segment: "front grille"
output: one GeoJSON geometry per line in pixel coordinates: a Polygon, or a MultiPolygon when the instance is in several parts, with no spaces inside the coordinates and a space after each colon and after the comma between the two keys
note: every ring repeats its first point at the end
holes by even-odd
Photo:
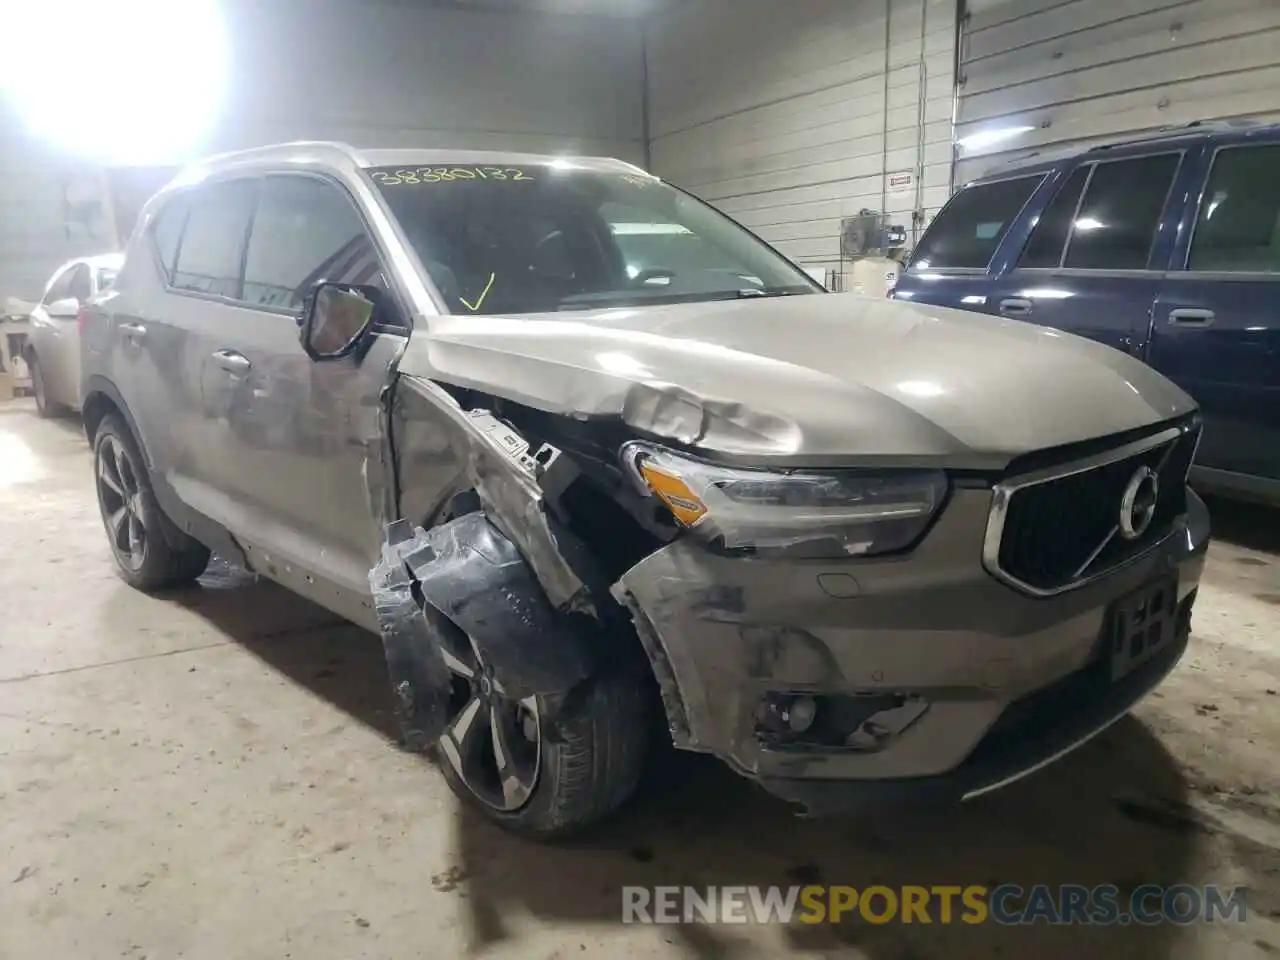
{"type": "Polygon", "coordinates": [[[1090,466],[1082,470],[1069,464],[1056,471],[1051,468],[1025,480],[1013,479],[999,488],[991,533],[998,537],[997,543],[988,543],[987,560],[994,560],[1000,574],[1035,592],[1058,592],[1131,560],[1165,537],[1186,508],[1186,479],[1198,440],[1199,424],[1190,424],[1146,449],[1143,441],[1124,444],[1115,460],[1105,454],[1090,458],[1090,466]],[[1122,500],[1131,480],[1142,467],[1150,468],[1158,477],[1158,494],[1150,524],[1141,536],[1129,541],[1118,533],[1122,500]]]}

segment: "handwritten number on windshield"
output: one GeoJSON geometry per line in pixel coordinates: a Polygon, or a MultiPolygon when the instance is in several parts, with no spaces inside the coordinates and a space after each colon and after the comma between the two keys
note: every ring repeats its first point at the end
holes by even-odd
{"type": "Polygon", "coordinates": [[[372,171],[370,175],[378,183],[386,186],[397,185],[417,185],[479,180],[518,181],[532,181],[537,180],[522,168],[505,168],[489,166],[470,166],[466,167],[448,167],[400,169],[393,172],[384,170],[372,171]]]}

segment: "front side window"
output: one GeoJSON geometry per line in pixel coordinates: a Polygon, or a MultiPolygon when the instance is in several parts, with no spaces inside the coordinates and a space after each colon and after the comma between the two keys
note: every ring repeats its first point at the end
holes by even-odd
{"type": "Polygon", "coordinates": [[[264,181],[246,257],[243,297],[248,303],[296,311],[300,309],[309,290],[319,280],[383,286],[378,258],[358,213],[346,195],[335,185],[309,176],[271,176],[264,181]]]}
{"type": "Polygon", "coordinates": [[[493,166],[468,164],[437,164],[421,168],[376,167],[368,172],[452,312],[483,314],[528,313],[628,305],[816,293],[820,290],[805,274],[760,240],[706,204],[647,175],[589,171],[566,165],[493,166]]]}
{"type": "Polygon", "coordinates": [[[986,269],[1004,236],[1044,176],[1038,175],[979,184],[964,188],[951,199],[930,225],[912,257],[910,269],[917,270],[953,268],[986,269]]]}
{"type": "Polygon", "coordinates": [[[235,299],[240,298],[240,261],[255,201],[256,181],[215,182],[202,188],[191,197],[188,217],[178,245],[176,264],[170,282],[175,288],[235,299]]]}
{"type": "Polygon", "coordinates": [[[113,267],[102,267],[97,270],[96,278],[97,288],[100,292],[109,290],[114,284],[118,274],[118,270],[113,267]]]}
{"type": "Polygon", "coordinates": [[[1094,170],[1074,221],[1072,234],[1064,263],[1067,268],[1090,269],[1123,269],[1138,270],[1146,268],[1166,199],[1180,160],[1180,154],[1163,154],[1098,164],[1094,170]]]}
{"type": "Polygon", "coordinates": [[[1280,144],[1226,148],[1217,154],[1202,201],[1191,245],[1188,266],[1190,270],[1225,272],[1280,273],[1280,177],[1276,176],[1280,160],[1280,144]]]}

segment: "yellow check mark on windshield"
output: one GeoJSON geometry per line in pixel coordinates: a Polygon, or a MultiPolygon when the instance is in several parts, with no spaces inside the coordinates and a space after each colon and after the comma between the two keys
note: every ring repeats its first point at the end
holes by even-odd
{"type": "Polygon", "coordinates": [[[490,291],[496,279],[496,273],[491,273],[488,282],[474,304],[459,295],[459,299],[461,303],[473,312],[478,311],[482,305],[487,295],[490,291]]]}

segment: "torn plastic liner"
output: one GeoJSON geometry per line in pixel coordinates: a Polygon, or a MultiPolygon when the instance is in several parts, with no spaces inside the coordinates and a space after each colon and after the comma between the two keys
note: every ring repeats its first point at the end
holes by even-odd
{"type": "Polygon", "coordinates": [[[414,580],[406,560],[420,545],[414,529],[407,521],[401,520],[389,524],[380,562],[370,571],[369,581],[384,642],[385,652],[404,744],[409,749],[421,751],[438,738],[446,723],[450,676],[440,651],[413,593],[414,580]]]}
{"type": "Polygon", "coordinates": [[[442,654],[443,631],[454,628],[467,635],[482,665],[508,698],[565,694],[589,675],[594,661],[586,624],[555,611],[534,574],[515,547],[482,513],[473,513],[427,531],[401,520],[389,525],[382,560],[369,574],[406,744],[418,748],[437,739],[444,726],[451,679],[442,654]],[[419,607],[414,588],[427,607],[419,607]]]}

